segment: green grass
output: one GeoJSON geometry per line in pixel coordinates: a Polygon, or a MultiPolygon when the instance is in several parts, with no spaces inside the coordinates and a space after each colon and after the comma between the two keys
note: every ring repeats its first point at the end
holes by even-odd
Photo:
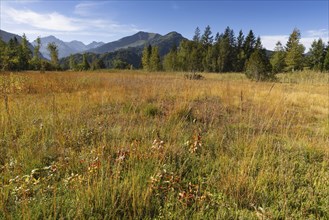
{"type": "Polygon", "coordinates": [[[242,74],[204,74],[205,80],[184,80],[184,73],[146,73],[134,71],[118,72],[48,73],[44,74],[32,73],[5,74],[0,76],[1,105],[0,110],[0,219],[163,219],[329,219],[329,213],[329,108],[327,76],[315,73],[300,73],[303,78],[296,74],[279,75],[279,83],[263,83],[249,82],[242,74]]]}

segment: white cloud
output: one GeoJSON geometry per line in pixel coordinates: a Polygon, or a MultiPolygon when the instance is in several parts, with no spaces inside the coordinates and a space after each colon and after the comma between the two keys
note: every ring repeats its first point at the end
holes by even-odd
{"type": "Polygon", "coordinates": [[[17,10],[13,8],[8,8],[3,12],[8,16],[6,17],[15,23],[22,24],[23,24],[31,26],[35,28],[48,30],[67,31],[77,31],[82,29],[82,27],[74,24],[75,23],[73,19],[62,15],[56,12],[53,12],[49,14],[45,14],[37,13],[33,11],[24,9],[25,10],[17,10]]]}
{"type": "Polygon", "coordinates": [[[74,9],[74,14],[81,16],[90,16],[94,15],[94,12],[99,10],[96,10],[105,3],[103,2],[83,2],[78,4],[77,4],[74,9]]]}
{"type": "Polygon", "coordinates": [[[308,30],[307,32],[307,36],[311,37],[320,38],[324,38],[328,37],[328,30],[326,29],[321,29],[317,30],[308,30]]]}
{"type": "MultiPolygon", "coordinates": [[[[141,30],[137,26],[130,24],[123,24],[110,20],[101,19],[94,16],[88,17],[76,15],[68,17],[55,11],[50,13],[41,13],[28,9],[16,9],[7,5],[2,8],[1,21],[1,28],[7,31],[18,34],[26,33],[30,40],[34,40],[38,36],[43,36],[54,35],[58,37],[64,37],[64,40],[73,40],[73,39],[85,41],[101,40],[106,42],[117,39],[126,35],[135,33],[141,30]]],[[[80,3],[78,8],[82,8],[87,7],[93,3],[80,3]]],[[[93,5],[102,3],[99,2],[93,5]]]]}
{"type": "MultiPolygon", "coordinates": [[[[318,40],[320,37],[326,44],[329,40],[328,33],[328,29],[321,29],[317,30],[310,30],[306,31],[306,35],[307,36],[303,37],[303,33],[299,43],[301,43],[306,47],[305,52],[308,52],[311,47],[311,45],[314,40],[318,40]]],[[[287,42],[289,38],[289,35],[263,35],[265,36],[261,36],[262,43],[265,48],[270,50],[274,50],[276,44],[279,40],[281,42],[283,46],[286,45],[287,42]]]]}
{"type": "Polygon", "coordinates": [[[278,41],[280,41],[282,45],[285,45],[289,37],[289,35],[269,35],[265,36],[261,36],[262,46],[269,50],[274,50],[275,46],[278,41]]]}

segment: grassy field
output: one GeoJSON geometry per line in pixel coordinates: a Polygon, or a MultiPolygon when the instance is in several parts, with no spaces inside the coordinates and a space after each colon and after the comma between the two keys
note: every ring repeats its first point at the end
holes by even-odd
{"type": "Polygon", "coordinates": [[[279,83],[258,83],[249,81],[241,74],[204,74],[205,80],[186,80],[182,73],[145,73],[136,71],[112,72],[17,73],[0,75],[0,219],[247,219],[329,219],[329,100],[328,75],[307,72],[279,75],[279,83]]]}

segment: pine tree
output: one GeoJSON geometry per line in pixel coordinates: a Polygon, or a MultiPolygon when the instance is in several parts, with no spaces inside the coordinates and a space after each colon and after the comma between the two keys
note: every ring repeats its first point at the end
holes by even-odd
{"type": "Polygon", "coordinates": [[[142,53],[142,65],[144,70],[149,71],[150,71],[151,67],[150,69],[150,59],[152,51],[152,47],[153,46],[149,45],[147,47],[145,46],[142,53]]]}
{"type": "Polygon", "coordinates": [[[201,43],[206,46],[208,46],[212,44],[213,42],[213,38],[210,26],[208,25],[207,25],[201,38],[201,43]]]}
{"type": "Polygon", "coordinates": [[[250,30],[246,38],[245,39],[243,47],[244,47],[244,52],[246,60],[248,60],[252,53],[253,53],[255,46],[256,40],[255,42],[255,37],[252,30],[250,30]]]}
{"type": "Polygon", "coordinates": [[[90,65],[87,59],[87,55],[84,53],[82,57],[82,61],[81,66],[83,71],[84,70],[85,71],[90,69],[90,65]]]}
{"type": "Polygon", "coordinates": [[[3,54],[3,69],[6,70],[19,70],[19,48],[20,46],[16,37],[10,39],[7,46],[4,48],[6,49],[3,54]]]}
{"type": "Polygon", "coordinates": [[[47,48],[50,54],[51,59],[51,63],[53,67],[53,68],[57,69],[59,68],[58,61],[59,61],[58,58],[58,48],[56,44],[54,43],[48,43],[47,48]]]}
{"type": "Polygon", "coordinates": [[[33,57],[31,61],[31,67],[35,70],[40,70],[41,66],[41,60],[39,54],[40,54],[41,40],[39,36],[36,40],[37,45],[34,46],[33,57]]]}
{"type": "Polygon", "coordinates": [[[3,70],[4,70],[4,65],[5,53],[4,53],[7,49],[7,45],[2,39],[0,35],[0,52],[1,50],[0,57],[0,71],[3,70]]]}
{"type": "Polygon", "coordinates": [[[150,69],[150,71],[160,71],[161,69],[161,62],[159,52],[159,50],[157,46],[156,46],[152,47],[152,49],[149,63],[150,69]]]}
{"type": "Polygon", "coordinates": [[[305,50],[305,47],[301,44],[299,43],[301,36],[301,35],[299,30],[295,28],[291,34],[286,45],[286,56],[285,60],[287,65],[287,69],[288,71],[301,70],[303,69],[303,54],[305,50]]]}
{"type": "Polygon", "coordinates": [[[309,55],[310,63],[310,68],[316,71],[322,71],[325,57],[325,46],[321,38],[317,40],[314,40],[311,46],[310,51],[310,57],[309,55]]]}
{"type": "Polygon", "coordinates": [[[329,72],[329,41],[325,50],[325,56],[323,64],[323,71],[329,72]]]}
{"type": "Polygon", "coordinates": [[[219,53],[217,62],[218,64],[218,68],[219,72],[225,72],[229,71],[230,61],[230,47],[229,40],[227,37],[223,37],[220,41],[218,45],[219,49],[219,53]]]}
{"type": "Polygon", "coordinates": [[[25,34],[23,34],[21,43],[18,49],[19,68],[19,70],[25,70],[29,69],[29,62],[31,58],[31,54],[32,56],[30,49],[28,47],[28,41],[25,34]]]}
{"type": "Polygon", "coordinates": [[[69,68],[71,71],[76,70],[77,66],[73,55],[71,54],[69,58],[69,68]]]}
{"type": "Polygon", "coordinates": [[[239,72],[243,71],[245,62],[245,54],[243,49],[244,39],[244,35],[241,29],[237,38],[236,53],[236,61],[235,68],[234,66],[235,71],[239,72]]]}
{"type": "Polygon", "coordinates": [[[174,45],[173,46],[168,54],[164,57],[163,62],[163,64],[164,70],[169,71],[177,71],[178,69],[178,62],[177,51],[177,47],[178,46],[174,45]]]}
{"type": "Polygon", "coordinates": [[[200,42],[201,38],[201,33],[199,27],[198,27],[195,29],[195,33],[193,37],[193,41],[198,42],[200,42]]]}
{"type": "Polygon", "coordinates": [[[278,41],[274,50],[274,52],[270,60],[270,62],[272,66],[272,72],[274,73],[278,73],[283,71],[286,65],[285,62],[285,51],[280,41],[278,41]]]}

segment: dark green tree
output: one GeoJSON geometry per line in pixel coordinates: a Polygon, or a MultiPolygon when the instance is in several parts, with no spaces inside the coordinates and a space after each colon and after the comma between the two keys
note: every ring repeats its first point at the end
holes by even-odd
{"type": "Polygon", "coordinates": [[[237,38],[236,51],[236,61],[234,69],[235,71],[239,72],[243,71],[245,62],[245,55],[243,46],[244,44],[244,35],[241,29],[237,38]]]}
{"type": "Polygon", "coordinates": [[[49,51],[51,59],[51,63],[54,69],[59,69],[58,61],[59,63],[58,54],[58,47],[55,43],[51,42],[53,43],[48,43],[47,48],[48,52],[49,51]]]}
{"type": "Polygon", "coordinates": [[[85,71],[90,69],[90,65],[87,59],[87,55],[84,53],[82,57],[81,70],[85,71]]]}
{"type": "Polygon", "coordinates": [[[203,35],[201,37],[201,43],[206,46],[208,46],[212,44],[213,42],[213,38],[210,26],[208,24],[204,31],[203,35]]]}
{"type": "Polygon", "coordinates": [[[27,38],[25,34],[23,34],[21,43],[18,50],[19,52],[18,56],[19,62],[19,70],[25,70],[29,69],[29,61],[31,60],[32,54],[32,53],[28,47],[28,42],[27,38]]]}
{"type": "Polygon", "coordinates": [[[159,52],[159,50],[157,46],[153,46],[152,49],[150,59],[149,68],[150,66],[150,71],[160,71],[161,69],[161,62],[159,52]]]}
{"type": "Polygon", "coordinates": [[[69,58],[69,69],[72,71],[77,69],[77,65],[73,55],[71,54],[69,58]]]}
{"type": "Polygon", "coordinates": [[[150,65],[150,61],[152,50],[152,46],[150,45],[146,46],[145,46],[142,53],[142,65],[143,69],[147,71],[151,71],[150,65]]]}
{"type": "Polygon", "coordinates": [[[179,67],[177,52],[177,47],[175,44],[171,49],[169,53],[168,54],[164,56],[163,63],[163,67],[165,71],[177,71],[179,67]]]}
{"type": "Polygon", "coordinates": [[[323,64],[323,71],[329,72],[329,43],[328,41],[327,46],[325,50],[325,56],[323,64]]]}
{"type": "Polygon", "coordinates": [[[254,51],[251,55],[246,64],[246,76],[250,79],[257,81],[275,80],[274,79],[274,75],[271,71],[271,67],[268,59],[266,55],[265,49],[263,49],[259,39],[254,51]]]}
{"type": "Polygon", "coordinates": [[[253,52],[255,47],[255,45],[256,42],[254,34],[252,30],[251,29],[245,39],[243,47],[244,47],[245,60],[246,59],[247,61],[253,52]]]}
{"type": "Polygon", "coordinates": [[[33,57],[31,60],[30,65],[31,63],[31,68],[35,70],[40,70],[41,66],[40,50],[41,44],[41,40],[39,36],[36,40],[37,45],[34,46],[33,57]]]}
{"type": "Polygon", "coordinates": [[[193,37],[193,41],[198,42],[200,42],[201,38],[201,33],[199,27],[198,27],[195,29],[195,33],[193,37]]]}
{"type": "Polygon", "coordinates": [[[295,28],[289,37],[288,41],[286,45],[286,57],[285,59],[288,71],[302,70],[303,68],[303,54],[305,50],[305,47],[301,44],[299,43],[301,36],[300,32],[299,30],[295,28]]]}
{"type": "Polygon", "coordinates": [[[317,40],[314,40],[311,46],[310,50],[310,54],[309,58],[310,62],[310,68],[316,71],[322,71],[325,57],[325,46],[321,38],[317,40]]]}
{"type": "Polygon", "coordinates": [[[282,42],[278,41],[274,50],[274,52],[270,60],[270,62],[272,66],[272,71],[273,73],[277,73],[282,72],[285,68],[286,67],[285,60],[285,52],[284,48],[281,43],[282,42]]]}

